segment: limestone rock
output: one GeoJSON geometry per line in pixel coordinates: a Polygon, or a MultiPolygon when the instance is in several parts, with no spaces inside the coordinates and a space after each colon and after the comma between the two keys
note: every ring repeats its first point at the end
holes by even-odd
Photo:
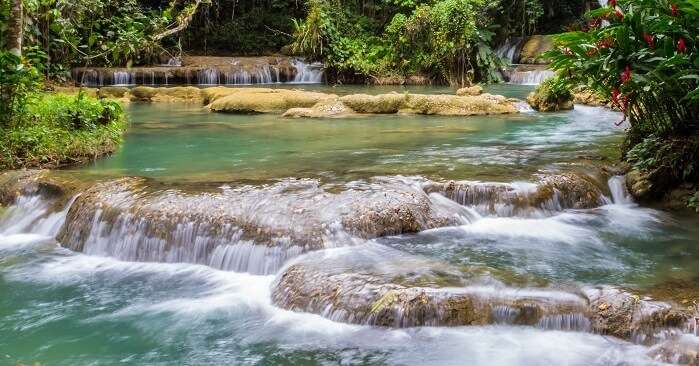
{"type": "Polygon", "coordinates": [[[487,274],[464,275],[454,268],[387,249],[364,247],[350,251],[340,248],[334,253],[305,257],[303,261],[290,266],[278,276],[273,286],[272,297],[274,304],[288,310],[309,312],[322,315],[333,320],[349,323],[393,327],[482,325],[489,324],[512,324],[536,326],[546,328],[584,330],[590,325],[584,315],[587,310],[587,301],[579,295],[548,289],[519,289],[509,288],[487,274]]]}
{"type": "Polygon", "coordinates": [[[407,94],[391,93],[378,95],[356,94],[348,95],[341,97],[340,101],[353,110],[358,113],[383,114],[390,114],[397,113],[404,105],[407,98],[407,94]]]}
{"type": "Polygon", "coordinates": [[[116,99],[123,98],[129,91],[129,89],[125,87],[111,86],[106,86],[108,87],[103,87],[99,89],[97,93],[100,98],[118,98],[116,99]]]}
{"type": "Polygon", "coordinates": [[[286,111],[282,116],[288,118],[322,118],[343,117],[347,117],[355,115],[355,111],[348,107],[343,102],[336,100],[332,100],[322,101],[309,108],[292,108],[286,111]]]}
{"type": "Polygon", "coordinates": [[[525,64],[544,64],[548,63],[548,60],[542,58],[541,54],[554,48],[554,45],[552,37],[547,35],[533,35],[528,38],[521,47],[519,62],[525,64]]]}
{"type": "Polygon", "coordinates": [[[655,334],[659,330],[667,328],[674,328],[683,329],[692,317],[691,312],[666,302],[643,299],[636,295],[618,288],[607,286],[601,286],[582,290],[589,300],[592,311],[592,325],[594,330],[599,333],[612,335],[624,339],[634,338],[637,342],[642,343],[655,334]]]}
{"type": "Polygon", "coordinates": [[[475,86],[461,88],[457,90],[456,95],[461,96],[469,95],[471,96],[475,96],[480,95],[484,92],[482,87],[478,85],[473,85],[475,86]]]}
{"type": "Polygon", "coordinates": [[[291,108],[309,108],[320,101],[337,98],[335,95],[315,92],[311,92],[299,90],[276,89],[254,88],[241,88],[231,92],[225,96],[218,97],[211,102],[208,107],[213,111],[231,113],[260,113],[283,112],[291,108]]]}
{"type": "Polygon", "coordinates": [[[572,99],[560,99],[550,100],[544,95],[542,95],[536,91],[530,93],[527,97],[527,101],[532,108],[538,111],[543,112],[551,112],[565,110],[571,110],[575,107],[572,99]]]}

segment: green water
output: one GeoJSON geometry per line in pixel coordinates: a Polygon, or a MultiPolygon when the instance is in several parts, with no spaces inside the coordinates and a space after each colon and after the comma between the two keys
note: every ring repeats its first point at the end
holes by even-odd
{"type": "MultiPolygon", "coordinates": [[[[85,169],[88,173],[111,175],[142,175],[168,180],[260,181],[285,177],[307,177],[344,181],[382,175],[420,175],[431,178],[461,179],[471,177],[485,180],[525,178],[550,164],[560,164],[584,157],[606,155],[603,148],[619,140],[621,130],[610,123],[618,114],[594,108],[582,107],[570,112],[545,114],[532,113],[504,116],[453,117],[377,115],[347,119],[284,119],[275,114],[237,115],[211,113],[197,106],[158,104],[151,105],[134,103],[127,107],[131,125],[124,145],[114,156],[99,161],[85,169]]],[[[493,90],[512,96],[521,96],[532,88],[515,86],[513,90],[493,90]]],[[[342,94],[359,91],[357,87],[327,88],[321,90],[342,94]]],[[[454,92],[450,90],[421,88],[417,91],[454,92]]],[[[368,89],[373,93],[386,92],[388,88],[368,89]]]]}

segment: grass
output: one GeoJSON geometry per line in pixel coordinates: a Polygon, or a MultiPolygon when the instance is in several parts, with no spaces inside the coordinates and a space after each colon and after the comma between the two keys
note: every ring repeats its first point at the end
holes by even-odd
{"type": "Polygon", "coordinates": [[[11,125],[0,129],[0,169],[39,168],[56,168],[69,165],[85,163],[115,151],[121,143],[126,124],[123,110],[117,102],[101,100],[82,94],[75,95],[53,94],[39,94],[30,99],[23,114],[11,125]]]}

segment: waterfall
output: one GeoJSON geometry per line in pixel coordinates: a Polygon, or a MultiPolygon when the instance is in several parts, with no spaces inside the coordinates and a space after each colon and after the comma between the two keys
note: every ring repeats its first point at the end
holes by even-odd
{"type": "Polygon", "coordinates": [[[609,177],[608,184],[612,197],[613,204],[628,205],[634,203],[632,198],[628,192],[626,185],[626,180],[625,176],[621,175],[617,175],[610,178],[609,177]]]}
{"type": "Polygon", "coordinates": [[[182,62],[180,58],[178,57],[171,57],[165,66],[172,67],[177,67],[182,66],[182,62]]]}
{"type": "Polygon", "coordinates": [[[114,71],[112,77],[113,75],[113,85],[131,85],[135,84],[135,79],[136,79],[133,72],[125,71],[114,71]]]}
{"type": "Polygon", "coordinates": [[[547,69],[547,70],[515,71],[511,72],[509,76],[509,82],[513,84],[530,85],[537,85],[549,78],[555,76],[555,72],[547,69]]]}
{"type": "Polygon", "coordinates": [[[60,212],[51,212],[52,202],[37,194],[32,195],[23,195],[18,198],[14,205],[10,206],[0,219],[0,234],[7,235],[11,235],[32,232],[30,233],[51,237],[56,236],[65,222],[69,210],[77,196],[72,198],[64,207],[60,212]]]}
{"type": "Polygon", "coordinates": [[[207,68],[197,72],[197,76],[198,84],[203,85],[215,85],[219,84],[220,79],[218,70],[213,68],[207,68]]]}
{"type": "Polygon", "coordinates": [[[323,77],[323,69],[321,63],[316,63],[306,64],[303,60],[299,59],[295,59],[291,62],[296,69],[296,74],[293,81],[295,83],[309,83],[307,84],[316,83],[322,83],[323,77]]]}
{"type": "Polygon", "coordinates": [[[496,54],[500,57],[506,59],[510,64],[514,64],[518,61],[519,51],[523,43],[524,39],[520,37],[514,37],[516,38],[509,39],[503,44],[496,49],[496,54]]]}

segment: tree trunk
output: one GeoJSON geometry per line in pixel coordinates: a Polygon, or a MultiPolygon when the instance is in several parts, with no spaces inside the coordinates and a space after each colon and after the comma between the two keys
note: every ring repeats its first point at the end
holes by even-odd
{"type": "Polygon", "coordinates": [[[8,30],[7,47],[11,53],[21,57],[22,53],[23,23],[23,7],[22,0],[11,0],[10,17],[8,21],[8,30]]]}

